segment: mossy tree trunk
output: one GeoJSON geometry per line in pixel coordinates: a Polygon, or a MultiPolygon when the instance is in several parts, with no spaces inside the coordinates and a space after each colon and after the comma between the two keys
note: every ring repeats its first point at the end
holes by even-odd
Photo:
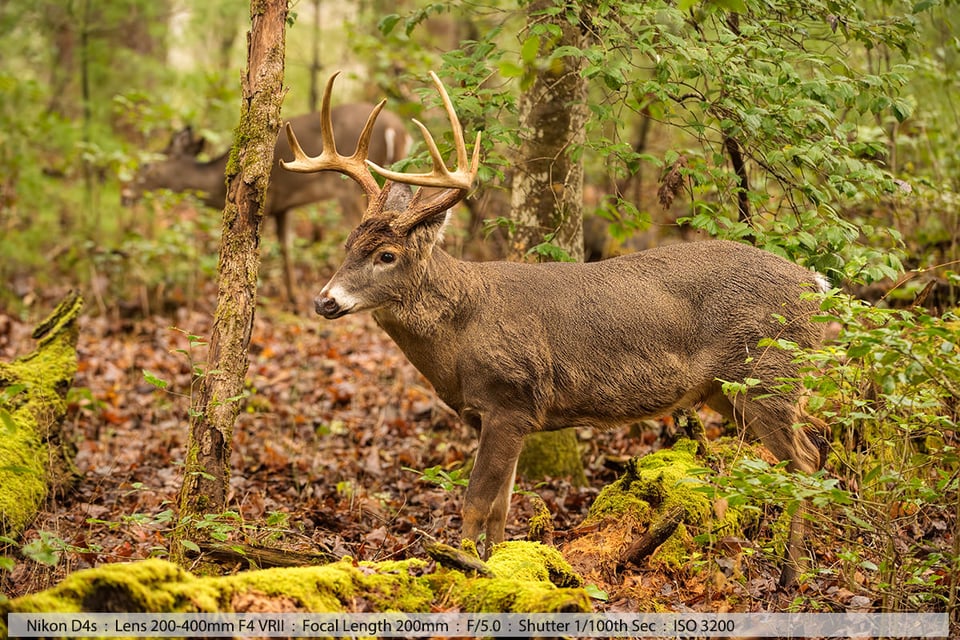
{"type": "Polygon", "coordinates": [[[174,558],[182,559],[182,542],[191,522],[205,514],[222,512],[225,508],[229,476],[232,433],[248,367],[248,349],[253,326],[259,265],[260,230],[276,138],[280,124],[280,110],[283,94],[285,27],[288,9],[286,0],[251,0],[251,30],[248,35],[248,67],[242,82],[242,100],[240,118],[226,171],[227,191],[218,269],[219,291],[205,374],[200,381],[193,402],[183,482],[179,499],[180,525],[172,554],[174,558]]]}
{"type": "MultiPolygon", "coordinates": [[[[528,77],[529,85],[519,99],[520,141],[513,177],[511,200],[514,228],[510,242],[510,259],[522,261],[558,258],[558,253],[536,249],[545,242],[562,249],[572,261],[584,260],[583,223],[583,167],[580,158],[588,115],[586,100],[586,83],[581,75],[582,59],[577,56],[563,56],[545,62],[553,50],[563,47],[584,48],[588,31],[569,21],[565,13],[547,16],[543,13],[555,4],[553,0],[533,0],[527,8],[530,27],[546,22],[558,28],[560,36],[552,40],[542,39],[538,58],[528,77]]],[[[575,434],[571,429],[553,433],[535,434],[527,438],[518,468],[521,475],[529,479],[539,479],[546,476],[569,477],[581,484],[585,482],[582,461],[578,453],[575,434]]]]}

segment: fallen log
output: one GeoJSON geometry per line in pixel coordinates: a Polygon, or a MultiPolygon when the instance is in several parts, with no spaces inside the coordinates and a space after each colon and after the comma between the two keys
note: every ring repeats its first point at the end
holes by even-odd
{"type": "Polygon", "coordinates": [[[402,612],[419,613],[446,611],[483,612],[591,612],[591,599],[580,585],[581,581],[555,549],[531,542],[520,541],[497,544],[487,564],[489,576],[453,570],[420,558],[378,562],[358,562],[349,557],[327,565],[247,571],[227,576],[197,576],[170,562],[158,559],[122,564],[111,564],[70,574],[58,585],[45,591],[0,602],[0,637],[5,637],[7,614],[23,612],[127,612],[131,613],[204,612],[402,612]]]}
{"type": "Polygon", "coordinates": [[[35,350],[8,363],[0,362],[0,536],[17,537],[33,519],[50,492],[64,492],[77,481],[78,473],[74,464],[75,444],[63,431],[63,418],[66,412],[66,396],[72,384],[77,367],[76,345],[79,332],[77,322],[83,303],[79,293],[73,292],[64,298],[50,316],[38,325],[31,336],[37,341],[35,350]]]}

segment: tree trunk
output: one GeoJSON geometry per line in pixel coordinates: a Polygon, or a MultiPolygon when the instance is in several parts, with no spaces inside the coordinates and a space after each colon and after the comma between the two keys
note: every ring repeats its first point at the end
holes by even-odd
{"type": "Polygon", "coordinates": [[[251,2],[251,31],[248,36],[248,68],[242,82],[242,100],[240,120],[226,171],[227,189],[218,272],[219,284],[218,302],[211,335],[206,374],[201,378],[193,403],[183,482],[179,499],[180,519],[174,557],[182,560],[182,540],[192,522],[204,514],[223,512],[226,505],[228,487],[232,433],[248,367],[248,349],[253,325],[259,264],[260,227],[264,211],[265,195],[272,166],[273,150],[280,123],[280,110],[283,94],[286,0],[259,0],[251,2]]]}
{"type": "MultiPolygon", "coordinates": [[[[583,261],[582,199],[583,195],[583,166],[579,159],[580,148],[584,142],[588,114],[586,104],[586,83],[580,74],[582,64],[579,58],[567,56],[553,60],[548,67],[535,70],[530,86],[519,98],[520,147],[517,154],[512,186],[512,205],[515,228],[511,243],[511,259],[524,261],[545,256],[534,249],[546,240],[562,249],[575,261],[583,261]]],[[[578,25],[569,24],[564,14],[546,19],[563,31],[561,38],[540,46],[583,48],[586,39],[578,25]]],[[[533,0],[528,9],[531,21],[543,19],[538,14],[553,4],[552,0],[533,0]]],[[[541,60],[550,52],[541,50],[541,60]]]]}
{"type": "MultiPolygon", "coordinates": [[[[557,258],[558,254],[536,249],[546,241],[564,251],[569,259],[583,262],[584,255],[582,202],[583,198],[583,170],[579,152],[585,140],[585,128],[588,114],[586,106],[586,82],[581,76],[581,58],[566,56],[552,61],[548,67],[535,71],[530,85],[519,98],[520,146],[513,176],[511,202],[515,225],[510,244],[510,258],[519,261],[539,260],[557,258]]],[[[575,435],[571,429],[557,432],[530,435],[526,439],[518,467],[520,475],[530,480],[548,477],[571,477],[575,483],[585,484],[585,477],[575,435]]],[[[571,24],[563,14],[546,18],[539,14],[552,5],[552,0],[533,0],[528,7],[530,22],[546,20],[561,29],[562,36],[553,42],[541,43],[541,60],[549,54],[548,48],[585,46],[585,36],[579,25],[571,24]]]]}

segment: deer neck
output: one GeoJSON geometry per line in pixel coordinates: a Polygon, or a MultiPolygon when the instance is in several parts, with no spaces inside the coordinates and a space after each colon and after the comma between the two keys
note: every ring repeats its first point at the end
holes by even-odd
{"type": "Polygon", "coordinates": [[[225,170],[227,162],[227,154],[206,162],[200,162],[193,158],[181,159],[163,165],[163,173],[147,181],[147,189],[166,188],[176,192],[195,191],[200,192],[201,201],[210,208],[223,209],[226,197],[225,170]]]}
{"type": "Polygon", "coordinates": [[[208,207],[223,209],[226,197],[225,171],[227,163],[227,154],[224,155],[208,162],[198,163],[197,168],[197,184],[195,188],[202,191],[202,200],[208,207]]]}
{"type": "Polygon", "coordinates": [[[427,341],[444,340],[452,324],[461,324],[471,314],[478,296],[476,289],[480,283],[472,274],[472,265],[454,258],[438,247],[434,247],[431,257],[426,263],[419,285],[411,295],[374,313],[375,319],[406,353],[408,345],[421,344],[427,341]]]}
{"type": "Polygon", "coordinates": [[[464,336],[468,332],[480,295],[481,281],[472,272],[475,266],[455,259],[436,247],[428,263],[419,287],[410,298],[380,309],[373,314],[376,321],[404,353],[408,359],[431,383],[443,401],[458,412],[465,407],[458,372],[464,336]]]}

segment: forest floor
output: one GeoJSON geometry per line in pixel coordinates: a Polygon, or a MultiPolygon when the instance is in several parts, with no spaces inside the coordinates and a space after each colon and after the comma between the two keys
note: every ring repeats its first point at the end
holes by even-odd
{"type": "MultiPolygon", "coordinates": [[[[290,314],[263,298],[258,310],[250,349],[249,392],[234,432],[230,504],[233,515],[217,520],[218,533],[230,541],[249,542],[295,551],[368,560],[426,557],[421,544],[430,537],[458,545],[462,488],[431,481],[423,474],[448,481],[475,453],[475,434],[438,400],[427,382],[366,314],[328,322],[310,313],[290,314]]],[[[78,371],[70,398],[67,429],[76,438],[81,481],[68,495],[55,495],[22,539],[47,554],[45,563],[20,557],[13,571],[0,575],[0,593],[14,597],[51,587],[71,571],[106,563],[165,556],[180,484],[194,371],[204,371],[205,348],[199,340],[209,335],[213,308],[181,309],[166,315],[98,313],[92,307],[81,322],[78,371]],[[144,372],[169,384],[164,390],[148,382],[144,372]]],[[[790,604],[798,610],[873,610],[880,597],[856,576],[827,575],[808,581],[799,594],[777,592],[777,560],[765,552],[677,567],[629,567],[595,585],[609,596],[596,602],[597,611],[645,611],[652,601],[667,611],[718,611],[780,610],[790,604]]],[[[647,422],[642,429],[579,432],[588,485],[580,488],[561,478],[537,483],[519,480],[507,524],[507,538],[523,538],[532,511],[531,492],[543,498],[553,516],[558,547],[575,537],[592,501],[602,487],[616,478],[628,459],[662,447],[663,422],[647,422]]],[[[33,349],[29,331],[54,303],[36,302],[36,317],[26,322],[0,313],[0,358],[9,359],[33,349]]],[[[824,526],[810,539],[825,566],[836,560],[824,526]]],[[[720,433],[715,419],[707,414],[708,435],[720,433]]],[[[205,300],[216,300],[210,285],[205,300]]]]}

